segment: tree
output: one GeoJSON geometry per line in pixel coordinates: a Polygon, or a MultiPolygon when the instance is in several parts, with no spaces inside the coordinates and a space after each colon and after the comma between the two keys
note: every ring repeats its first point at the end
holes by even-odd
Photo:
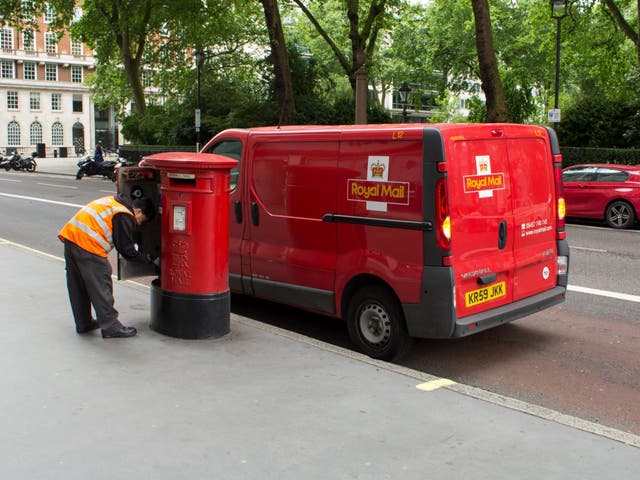
{"type": "Polygon", "coordinates": [[[488,0],[472,0],[472,4],[475,20],[476,42],[482,87],[486,98],[487,112],[485,121],[490,122],[500,122],[507,121],[508,117],[503,87],[499,72],[493,44],[490,15],[488,0]]]}
{"type": "MultiPolygon", "coordinates": [[[[623,5],[627,6],[629,2],[616,2],[613,0],[602,0],[603,4],[608,8],[619,27],[628,39],[632,42],[635,47],[638,64],[640,67],[640,34],[629,22],[625,17],[623,5]]],[[[637,27],[640,16],[640,0],[637,4],[635,14],[635,22],[637,27]]]]}
{"type": "Polygon", "coordinates": [[[260,0],[263,5],[267,28],[269,35],[269,40],[271,51],[271,61],[274,67],[276,104],[279,112],[278,125],[286,125],[295,114],[295,105],[293,93],[293,88],[288,54],[277,0],[260,0]]]}
{"type": "MultiPolygon", "coordinates": [[[[351,87],[355,92],[356,82],[356,74],[373,55],[385,10],[388,0],[370,0],[369,8],[361,10],[360,0],[348,0],[344,2],[346,9],[345,13],[347,20],[347,34],[350,45],[351,54],[344,54],[341,45],[343,38],[333,37],[329,32],[329,25],[323,25],[302,0],[293,0],[331,49],[341,67],[351,83],[351,87]]],[[[322,8],[328,8],[328,4],[322,3],[322,8]]]]}

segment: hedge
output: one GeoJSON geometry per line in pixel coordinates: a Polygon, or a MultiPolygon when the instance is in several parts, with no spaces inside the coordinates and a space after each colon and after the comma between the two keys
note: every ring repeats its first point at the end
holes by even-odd
{"type": "Polygon", "coordinates": [[[121,145],[118,150],[118,155],[132,162],[138,162],[145,156],[157,153],[172,151],[196,152],[195,145],[172,146],[152,145],[121,145]]]}
{"type": "Polygon", "coordinates": [[[567,167],[576,164],[595,163],[633,165],[640,164],[640,149],[604,148],[563,147],[562,147],[561,152],[563,156],[563,167],[567,167]]]}

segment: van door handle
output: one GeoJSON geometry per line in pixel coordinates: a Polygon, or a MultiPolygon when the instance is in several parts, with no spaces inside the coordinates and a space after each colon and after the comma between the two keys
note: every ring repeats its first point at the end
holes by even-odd
{"type": "Polygon", "coordinates": [[[481,285],[486,285],[495,282],[497,279],[497,274],[495,273],[491,273],[489,274],[483,275],[477,278],[477,283],[481,285]]]}
{"type": "Polygon", "coordinates": [[[241,225],[243,219],[242,212],[242,205],[240,200],[235,200],[234,203],[234,210],[236,222],[241,225]]]}
{"type": "Polygon", "coordinates": [[[502,250],[506,247],[507,241],[507,224],[505,220],[504,220],[500,222],[499,227],[499,231],[498,248],[502,250]]]}
{"type": "Polygon", "coordinates": [[[251,212],[252,222],[254,226],[258,226],[259,224],[259,215],[258,204],[255,202],[251,202],[251,212]]]}

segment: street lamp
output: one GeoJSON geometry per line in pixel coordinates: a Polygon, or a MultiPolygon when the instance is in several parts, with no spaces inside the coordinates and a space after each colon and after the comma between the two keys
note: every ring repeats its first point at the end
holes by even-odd
{"type": "Polygon", "coordinates": [[[411,90],[411,89],[406,82],[403,82],[401,86],[398,91],[399,95],[400,95],[400,99],[403,105],[403,110],[402,114],[403,118],[403,123],[406,123],[407,113],[407,107],[408,95],[411,90]]]}
{"type": "Polygon", "coordinates": [[[201,95],[200,91],[201,83],[200,67],[205,55],[201,50],[197,49],[192,52],[196,62],[197,76],[197,100],[195,112],[195,126],[197,139],[196,144],[196,152],[200,152],[200,138],[201,116],[201,95]]]}
{"type": "Polygon", "coordinates": [[[561,22],[568,14],[568,0],[550,0],[551,13],[551,17],[557,20],[556,45],[555,79],[555,89],[554,112],[552,117],[553,119],[553,123],[557,125],[559,119],[559,81],[560,59],[561,29],[561,22]]]}

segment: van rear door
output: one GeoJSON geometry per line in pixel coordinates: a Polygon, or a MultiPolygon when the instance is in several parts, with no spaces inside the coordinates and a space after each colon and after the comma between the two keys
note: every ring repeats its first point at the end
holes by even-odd
{"type": "Polygon", "coordinates": [[[459,318],[509,303],[513,300],[514,284],[513,270],[514,266],[513,246],[514,224],[512,201],[511,176],[508,157],[507,144],[502,133],[487,124],[459,129],[452,128],[444,131],[448,174],[449,204],[451,216],[451,249],[455,276],[457,316],[459,318]]]}
{"type": "Polygon", "coordinates": [[[552,155],[547,131],[541,127],[511,125],[505,128],[510,165],[514,223],[513,248],[515,265],[514,274],[513,301],[518,300],[555,287],[557,282],[557,267],[556,214],[555,207],[557,202],[555,190],[555,180],[552,155]]]}

